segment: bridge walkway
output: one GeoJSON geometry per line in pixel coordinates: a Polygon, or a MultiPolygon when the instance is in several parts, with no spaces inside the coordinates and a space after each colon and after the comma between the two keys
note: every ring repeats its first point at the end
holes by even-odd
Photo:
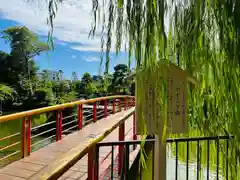
{"type": "MultiPolygon", "coordinates": [[[[60,140],[56,142],[50,144],[43,148],[42,148],[28,156],[4,167],[5,168],[0,169],[0,179],[7,180],[23,180],[40,177],[45,170],[50,167],[48,165],[54,162],[61,163],[61,161],[66,161],[69,159],[64,159],[64,157],[68,157],[67,153],[72,154],[73,151],[82,151],[89,143],[91,139],[100,135],[107,129],[108,129],[117,123],[122,117],[134,109],[133,108],[127,109],[129,110],[119,112],[97,121],[94,123],[89,124],[82,129],[71,134],[67,135],[60,140]]],[[[78,179],[87,179],[88,175],[88,156],[86,155],[71,168],[58,179],[62,180],[69,179],[69,180],[78,179]]],[[[109,159],[112,157],[108,155],[112,152],[110,147],[105,147],[100,149],[99,158],[100,166],[99,171],[101,176],[109,166],[109,159]]],[[[125,121],[125,139],[130,141],[133,137],[133,118],[132,116],[125,121]]],[[[111,134],[106,137],[103,141],[118,141],[119,135],[119,130],[117,127],[111,134]]],[[[115,153],[117,156],[118,150],[116,147],[115,153]]]]}

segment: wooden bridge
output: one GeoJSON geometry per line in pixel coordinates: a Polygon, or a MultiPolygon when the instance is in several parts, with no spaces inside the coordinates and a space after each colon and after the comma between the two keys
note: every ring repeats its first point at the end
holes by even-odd
{"type": "MultiPolygon", "coordinates": [[[[139,151],[140,137],[136,135],[135,102],[135,98],[131,96],[111,96],[109,97],[99,98],[79,101],[17,113],[0,117],[0,127],[3,128],[4,124],[12,121],[21,122],[20,132],[16,132],[0,137],[0,180],[48,180],[68,180],[81,179],[96,180],[122,179],[135,179],[129,176],[130,169],[139,151]],[[43,124],[35,126],[36,116],[44,114],[49,119],[43,124]]],[[[210,164],[210,148],[216,149],[216,168],[215,179],[221,179],[222,175],[220,172],[224,172],[226,179],[231,176],[239,177],[229,168],[231,144],[234,136],[217,136],[215,137],[194,137],[186,138],[168,139],[167,142],[173,144],[175,148],[174,159],[168,161],[168,169],[172,169],[167,175],[176,180],[181,176],[182,179],[199,179],[202,166],[201,159],[202,155],[201,146],[206,145],[207,152],[206,153],[207,160],[206,171],[204,169],[204,176],[207,180],[211,179],[212,175],[210,164]],[[184,167],[179,163],[178,156],[179,152],[178,148],[183,142],[186,149],[186,162],[184,167]],[[192,174],[190,169],[190,154],[193,156],[194,152],[197,158],[196,168],[192,174]],[[196,151],[190,153],[190,144],[193,143],[197,144],[196,151]],[[225,161],[223,161],[225,169],[220,170],[220,154],[225,161]],[[181,169],[185,169],[183,173],[181,169]]],[[[151,163],[151,171],[152,175],[145,177],[145,179],[154,179],[156,170],[154,154],[152,152],[151,163]]],[[[151,148],[153,150],[155,139],[145,141],[153,145],[151,148]]],[[[140,168],[140,179],[142,177],[140,168]]]]}
{"type": "MultiPolygon", "coordinates": [[[[4,116],[0,116],[0,123],[11,121],[22,121],[21,132],[11,134],[6,137],[0,137],[0,142],[8,140],[12,143],[1,147],[0,152],[14,149],[16,151],[0,156],[0,164],[4,167],[0,169],[0,180],[51,179],[97,179],[94,173],[96,173],[96,163],[94,163],[94,146],[100,141],[104,142],[130,140],[137,140],[135,128],[135,122],[134,97],[128,96],[112,96],[88,100],[83,100],[60,105],[37,109],[4,116]],[[40,114],[51,114],[54,119],[38,126],[34,126],[32,121],[33,117],[40,114]],[[64,116],[69,109],[76,110],[77,113],[64,116]],[[34,145],[45,144],[45,147],[34,149],[34,145]],[[19,135],[19,141],[13,142],[10,139],[15,139],[19,135]],[[41,137],[41,140],[37,141],[33,139],[41,137]],[[73,132],[65,135],[69,131],[73,132]],[[11,157],[15,157],[13,161],[11,157]]],[[[109,174],[108,170],[112,161],[118,162],[113,176],[117,179],[120,174],[123,164],[121,160],[123,156],[123,147],[109,147],[100,148],[98,154],[99,167],[98,168],[98,179],[109,179],[109,174]]],[[[130,151],[129,163],[131,164],[135,158],[139,150],[136,146],[133,146],[130,151]]]]}

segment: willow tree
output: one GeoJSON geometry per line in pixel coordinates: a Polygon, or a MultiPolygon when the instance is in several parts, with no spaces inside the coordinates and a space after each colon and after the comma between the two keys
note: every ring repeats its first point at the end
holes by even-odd
{"type": "MultiPolygon", "coordinates": [[[[227,134],[231,134],[235,135],[235,145],[232,154],[237,156],[239,161],[240,153],[239,145],[240,141],[239,119],[240,113],[240,73],[239,69],[240,61],[240,0],[234,0],[145,0],[92,0],[93,4],[92,10],[93,14],[92,30],[90,32],[90,36],[94,36],[98,24],[102,25],[102,31],[107,33],[107,37],[103,33],[102,40],[102,50],[106,52],[106,59],[101,61],[105,63],[107,73],[110,61],[109,52],[115,47],[117,54],[120,50],[122,45],[127,45],[127,49],[129,56],[129,62],[134,56],[137,65],[136,72],[145,68],[153,68],[160,62],[167,62],[171,61],[198,78],[200,85],[197,91],[190,86],[189,91],[190,96],[189,103],[189,116],[191,128],[199,129],[206,134],[214,135],[227,134]],[[116,36],[116,45],[112,43],[113,36],[116,36]]],[[[64,0],[49,0],[49,23],[52,30],[58,3],[64,2],[64,0]]],[[[137,100],[141,96],[137,93],[137,100]]],[[[236,167],[234,162],[232,165],[236,167]]]]}

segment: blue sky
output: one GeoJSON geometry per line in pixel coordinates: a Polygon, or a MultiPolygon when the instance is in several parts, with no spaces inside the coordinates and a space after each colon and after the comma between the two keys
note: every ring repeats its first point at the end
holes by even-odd
{"type": "MultiPolygon", "coordinates": [[[[101,44],[101,37],[97,36],[93,39],[88,39],[88,34],[90,30],[92,17],[91,16],[91,1],[87,2],[85,0],[73,1],[75,0],[68,0],[70,3],[60,6],[58,12],[55,22],[54,35],[53,33],[55,48],[54,52],[43,53],[35,59],[40,69],[63,70],[65,78],[70,78],[73,71],[77,72],[80,79],[84,72],[89,72],[94,75],[98,75],[100,66],[101,44]],[[75,2],[74,6],[71,6],[71,1],[75,2]]],[[[46,23],[47,11],[45,1],[36,3],[28,3],[24,0],[7,0],[7,4],[5,0],[0,0],[0,31],[11,26],[22,25],[27,27],[38,35],[43,42],[47,40],[48,27],[46,23]]],[[[113,37],[113,46],[111,54],[111,58],[110,71],[113,71],[113,67],[117,64],[122,63],[127,63],[128,54],[124,52],[123,46],[121,52],[116,58],[115,53],[115,40],[113,37]]],[[[7,52],[10,50],[9,45],[4,40],[0,38],[0,50],[7,52]]],[[[96,31],[100,34],[100,29],[96,31]]]]}

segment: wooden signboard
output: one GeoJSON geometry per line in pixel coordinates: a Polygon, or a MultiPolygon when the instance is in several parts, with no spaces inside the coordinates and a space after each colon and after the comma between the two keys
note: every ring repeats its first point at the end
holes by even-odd
{"type": "Polygon", "coordinates": [[[169,68],[167,80],[167,123],[168,133],[186,133],[188,129],[187,112],[187,76],[183,71],[172,66],[172,67],[169,68]]]}
{"type": "Polygon", "coordinates": [[[160,76],[160,74],[149,74],[149,76],[142,75],[144,76],[140,77],[143,81],[139,84],[137,86],[138,90],[143,91],[144,97],[144,103],[142,102],[137,101],[136,105],[137,117],[137,134],[139,134],[143,135],[143,129],[139,128],[142,127],[146,125],[147,134],[160,134],[159,129],[162,129],[163,125],[162,116],[162,107],[160,101],[162,100],[159,98],[162,92],[162,83],[161,78],[157,78],[151,76],[160,76]],[[156,79],[156,81],[152,80],[156,79]],[[146,123],[146,124],[142,124],[142,123],[146,123]],[[151,81],[148,80],[151,79],[151,81]]]}
{"type": "Polygon", "coordinates": [[[160,66],[158,70],[157,68],[153,74],[144,73],[144,75],[138,78],[144,79],[144,83],[138,84],[136,86],[138,90],[137,91],[145,90],[144,98],[145,98],[144,102],[137,102],[136,108],[137,116],[137,134],[143,134],[141,127],[145,125],[147,130],[146,134],[153,134],[162,135],[163,126],[164,126],[163,112],[163,108],[161,103],[159,98],[163,92],[162,91],[162,79],[165,79],[167,83],[166,93],[167,95],[167,113],[166,124],[168,133],[183,133],[187,132],[188,128],[187,113],[187,84],[189,81],[197,85],[197,80],[191,76],[183,70],[173,64],[169,64],[160,66]],[[147,124],[142,125],[143,121],[147,124]],[[158,78],[154,78],[157,76],[162,76],[158,78]],[[163,70],[165,70],[165,74],[164,76],[163,70]],[[154,83],[153,79],[157,80],[154,83]]]}
{"type": "Polygon", "coordinates": [[[197,80],[191,76],[181,69],[172,64],[160,66],[150,73],[147,70],[141,74],[137,78],[141,81],[136,80],[137,93],[143,93],[144,99],[141,99],[141,101],[136,100],[136,106],[137,134],[143,135],[143,131],[142,127],[146,126],[146,134],[155,134],[155,161],[154,180],[166,180],[166,142],[162,141],[163,130],[165,125],[167,126],[167,133],[183,133],[187,132],[188,128],[187,113],[187,85],[188,81],[197,84],[197,80]],[[166,93],[167,98],[164,105],[161,101],[162,100],[161,95],[163,95],[163,79],[166,80],[166,93]],[[167,106],[167,114],[165,119],[167,122],[166,124],[163,117],[163,105],[167,106]]]}

